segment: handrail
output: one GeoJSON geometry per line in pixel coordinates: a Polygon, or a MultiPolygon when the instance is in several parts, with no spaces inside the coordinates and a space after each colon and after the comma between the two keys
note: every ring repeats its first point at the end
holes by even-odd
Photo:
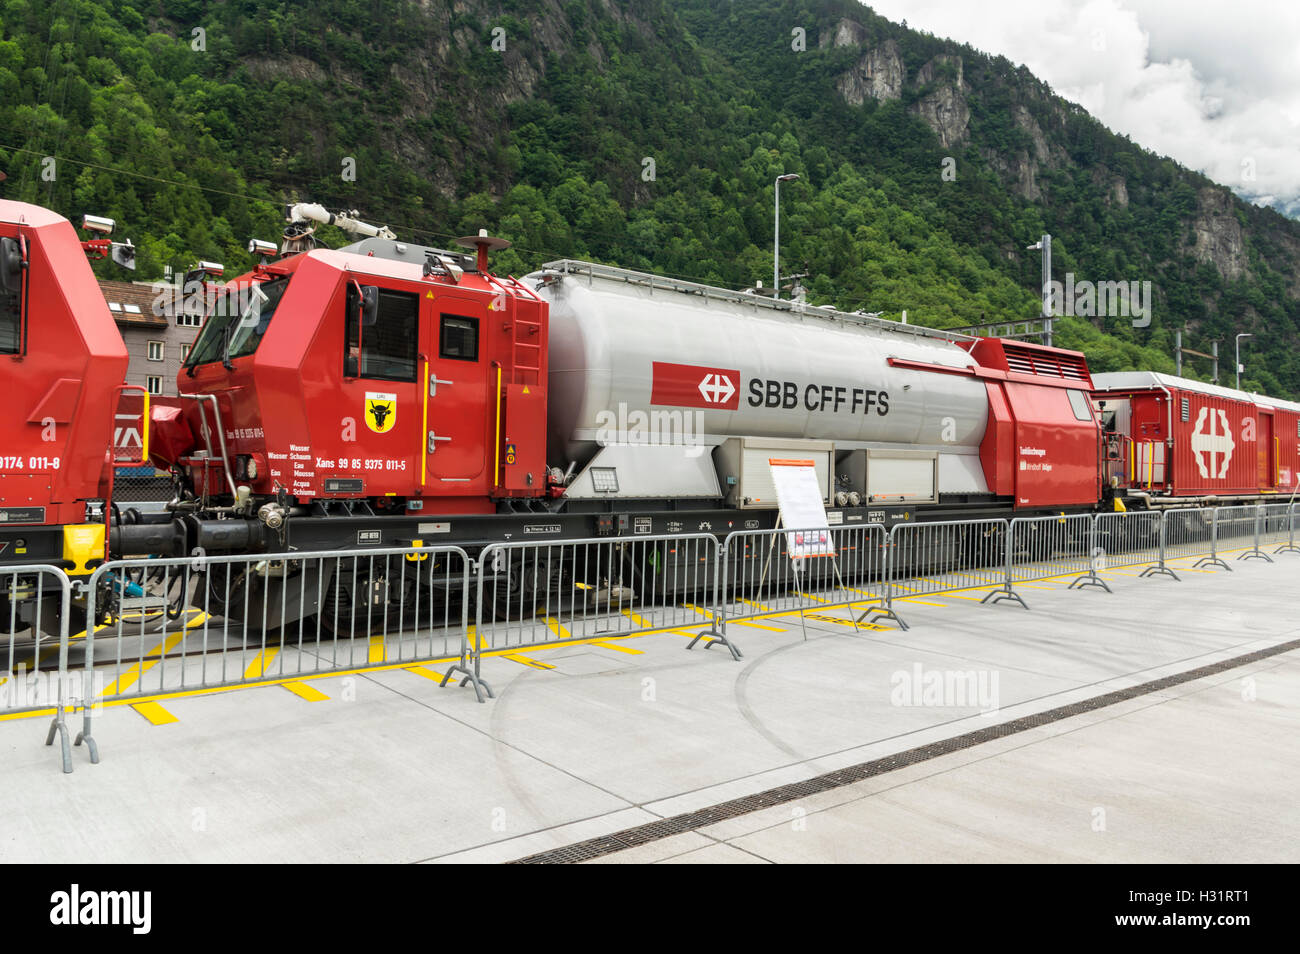
{"type": "Polygon", "coordinates": [[[500,452],[501,440],[500,436],[502,389],[501,381],[502,377],[502,367],[499,362],[492,362],[496,367],[496,388],[495,411],[494,446],[494,491],[501,486],[500,473],[500,452]]]}

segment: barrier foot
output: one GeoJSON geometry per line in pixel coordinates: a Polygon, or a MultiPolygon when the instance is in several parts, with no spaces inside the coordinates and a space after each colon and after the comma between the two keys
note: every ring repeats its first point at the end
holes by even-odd
{"type": "Polygon", "coordinates": [[[1143,578],[1156,575],[1166,575],[1177,581],[1181,581],[1175,572],[1166,566],[1160,565],[1153,565],[1147,567],[1142,570],[1139,576],[1143,578]]]}
{"type": "Polygon", "coordinates": [[[1194,568],[1200,568],[1203,566],[1218,566],[1230,572],[1233,570],[1230,565],[1216,556],[1212,557],[1203,557],[1194,564],[1194,568]]]}
{"type": "Polygon", "coordinates": [[[63,772],[70,775],[73,770],[71,758],[71,750],[68,729],[63,717],[61,709],[52,721],[45,742],[46,746],[52,745],[56,732],[60,738],[61,755],[63,772]]]}
{"type": "Polygon", "coordinates": [[[79,746],[84,742],[87,748],[91,764],[99,764],[100,759],[96,740],[92,737],[89,717],[84,720],[82,731],[77,733],[73,743],[74,747],[79,746]]]}
{"type": "Polygon", "coordinates": [[[1275,555],[1284,552],[1293,552],[1300,553],[1300,547],[1288,544],[1286,545],[1282,545],[1273,551],[1275,555]]]}
{"type": "Polygon", "coordinates": [[[890,619],[897,623],[901,631],[909,630],[908,624],[899,616],[895,613],[890,605],[882,604],[869,607],[854,623],[862,623],[873,624],[882,619],[890,619]]]}
{"type": "Polygon", "coordinates": [[[1243,554],[1238,557],[1239,560],[1256,559],[1262,559],[1269,563],[1273,562],[1271,558],[1257,548],[1255,548],[1243,554]]]}
{"type": "Polygon", "coordinates": [[[1077,587],[1082,588],[1092,586],[1101,588],[1108,593],[1113,592],[1105,581],[1096,576],[1094,572],[1079,577],[1072,581],[1067,588],[1072,589],[1077,587]]]}
{"type": "Polygon", "coordinates": [[[1029,608],[1021,596],[1008,586],[1004,586],[991,592],[981,599],[981,604],[996,604],[1002,601],[1014,601],[1020,604],[1024,609],[1028,610],[1029,608]]]}
{"type": "Polygon", "coordinates": [[[488,698],[495,698],[495,695],[487,681],[483,679],[467,666],[461,663],[457,663],[448,668],[439,686],[445,687],[456,673],[462,673],[464,678],[459,681],[459,686],[472,685],[475,691],[478,702],[485,703],[484,692],[488,698]]]}
{"type": "Polygon", "coordinates": [[[734,660],[738,661],[744,657],[736,645],[731,642],[724,634],[716,629],[711,629],[697,634],[686,647],[689,652],[702,639],[709,639],[705,644],[706,649],[710,648],[715,644],[722,644],[728,649],[734,660]]]}

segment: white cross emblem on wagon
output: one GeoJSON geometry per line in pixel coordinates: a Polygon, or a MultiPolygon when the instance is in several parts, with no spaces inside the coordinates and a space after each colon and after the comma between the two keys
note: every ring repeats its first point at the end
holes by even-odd
{"type": "Polygon", "coordinates": [[[1200,475],[1204,478],[1221,479],[1226,476],[1235,446],[1226,412],[1221,409],[1202,407],[1199,411],[1191,441],[1191,445],[1200,475]]]}

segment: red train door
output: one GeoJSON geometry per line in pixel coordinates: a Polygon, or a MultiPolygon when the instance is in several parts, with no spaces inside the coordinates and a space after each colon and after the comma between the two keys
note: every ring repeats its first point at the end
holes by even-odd
{"type": "Polygon", "coordinates": [[[421,352],[428,365],[422,370],[426,406],[423,412],[426,441],[424,464],[425,492],[452,496],[487,492],[479,478],[483,477],[489,450],[488,417],[489,407],[487,362],[484,353],[487,313],[483,302],[439,290],[436,296],[425,295],[421,352]]]}
{"type": "Polygon", "coordinates": [[[1259,407],[1257,416],[1259,424],[1258,429],[1259,441],[1257,445],[1258,451],[1258,485],[1261,490],[1277,488],[1277,463],[1274,421],[1274,412],[1270,409],[1259,407]]]}

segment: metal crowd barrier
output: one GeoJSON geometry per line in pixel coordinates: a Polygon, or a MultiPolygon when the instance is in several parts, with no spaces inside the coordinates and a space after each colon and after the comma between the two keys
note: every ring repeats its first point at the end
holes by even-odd
{"type": "Polygon", "coordinates": [[[1262,550],[1262,546],[1276,546],[1274,553],[1286,552],[1287,546],[1294,551],[1293,526],[1293,505],[1289,503],[1273,503],[1260,505],[1257,516],[1257,534],[1254,548],[1258,555],[1272,563],[1271,559],[1262,550]]]}
{"type": "Polygon", "coordinates": [[[1286,533],[1286,542],[1280,544],[1273,553],[1294,552],[1300,553],[1300,547],[1296,543],[1296,528],[1297,520],[1300,515],[1297,511],[1300,505],[1294,502],[1287,504],[1286,533]]]}
{"type": "Polygon", "coordinates": [[[1146,564],[1158,566],[1160,562],[1161,513],[1157,511],[1131,511],[1119,513],[1101,513],[1096,516],[1096,542],[1097,554],[1105,569],[1146,564]]]}
{"type": "Polygon", "coordinates": [[[887,597],[884,606],[867,609],[858,622],[889,618],[895,620],[904,631],[909,628],[893,607],[895,599],[997,585],[997,589],[986,595],[980,602],[1024,601],[1007,586],[1006,563],[1008,520],[997,518],[979,520],[897,524],[890,530],[887,597]]]}
{"type": "Polygon", "coordinates": [[[742,657],[726,628],[771,615],[849,607],[847,626],[887,619],[909,629],[894,607],[897,600],[974,588],[993,588],[980,602],[1023,601],[1017,584],[1073,576],[1070,587],[1110,588],[1097,574],[1102,568],[1148,564],[1141,574],[1173,573],[1168,561],[1203,555],[1196,565],[1224,566],[1223,547],[1246,550],[1238,559],[1268,558],[1262,547],[1296,553],[1297,505],[1279,503],[1260,506],[897,524],[887,533],[880,524],[732,532],[721,542],[712,534],[607,537],[550,543],[521,541],[489,545],[474,560],[456,546],[111,561],[97,568],[85,584],[85,634],[69,638],[73,586],[63,571],[48,564],[0,568],[7,610],[7,673],[0,674],[0,713],[55,708],[46,744],[61,736],[64,772],[73,768],[65,712],[81,706],[85,721],[72,746],[86,741],[92,763],[100,760],[92,731],[93,714],[105,699],[128,700],[178,691],[339,672],[371,665],[453,659],[440,681],[472,686],[480,702],[493,693],[481,675],[481,655],[559,642],[667,631],[724,646],[736,660],[742,657]]]}
{"type": "Polygon", "coordinates": [[[595,639],[654,631],[679,631],[692,637],[691,648],[701,639],[725,646],[736,660],[742,655],[714,620],[719,602],[720,568],[718,539],[710,534],[606,537],[548,543],[521,541],[489,545],[481,552],[478,562],[474,635],[469,663],[477,679],[483,650],[512,650],[573,639],[595,639]]]}
{"type": "Polygon", "coordinates": [[[1108,584],[1097,575],[1100,564],[1100,556],[1097,546],[1096,523],[1091,514],[1015,517],[1010,521],[1007,543],[1005,599],[1014,598],[1028,609],[1023,599],[1014,593],[1014,584],[1068,576],[1074,577],[1069,584],[1070,589],[1092,586],[1111,592],[1108,584]]]}
{"type": "MultiPolygon", "coordinates": [[[[728,623],[740,623],[782,613],[798,612],[806,639],[805,614],[811,611],[818,614],[829,609],[867,603],[886,606],[888,595],[886,530],[881,524],[861,524],[823,528],[732,531],[722,544],[723,585],[716,618],[725,634],[728,623]]],[[[858,621],[851,615],[846,619],[825,617],[857,627],[858,621]]]]}
{"type": "MultiPolygon", "coordinates": [[[[468,666],[467,620],[470,597],[470,559],[459,547],[431,547],[111,561],[98,567],[87,584],[87,626],[83,660],[85,671],[108,681],[101,699],[130,699],[163,693],[349,670],[376,663],[414,663],[437,658],[460,657],[443,678],[443,685],[458,671],[480,694],[476,674],[468,666]]],[[[91,709],[87,706],[81,737],[92,743],[91,709]]]]}
{"type": "Polygon", "coordinates": [[[1258,507],[1215,507],[1216,541],[1216,552],[1242,550],[1237,556],[1238,560],[1264,557],[1256,545],[1259,529],[1259,516],[1258,507]]]}
{"type": "MultiPolygon", "coordinates": [[[[54,708],[54,715],[46,737],[46,746],[52,745],[56,734],[59,738],[62,767],[65,773],[72,773],[71,748],[65,713],[89,702],[81,677],[69,671],[69,626],[72,613],[70,580],[62,569],[46,564],[32,564],[0,568],[0,585],[4,585],[5,669],[0,675],[0,713],[10,714],[54,708]],[[30,607],[30,614],[19,614],[19,605],[30,607]]],[[[98,754],[92,743],[87,747],[92,763],[98,762],[98,754]]]]}

